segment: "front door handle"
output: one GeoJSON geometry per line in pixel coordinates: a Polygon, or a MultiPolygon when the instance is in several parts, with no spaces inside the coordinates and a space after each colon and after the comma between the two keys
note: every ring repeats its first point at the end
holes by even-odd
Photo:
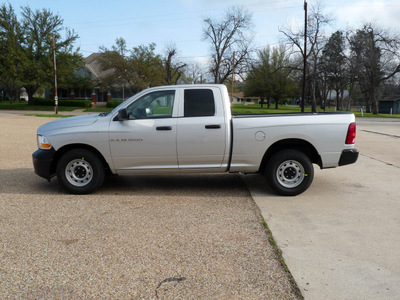
{"type": "Polygon", "coordinates": [[[220,129],[221,127],[221,125],[219,124],[215,124],[217,125],[205,125],[205,128],[208,129],[220,129]]]}
{"type": "Polygon", "coordinates": [[[155,128],[157,129],[155,130],[162,131],[167,131],[172,130],[172,127],[170,126],[160,126],[155,128]]]}

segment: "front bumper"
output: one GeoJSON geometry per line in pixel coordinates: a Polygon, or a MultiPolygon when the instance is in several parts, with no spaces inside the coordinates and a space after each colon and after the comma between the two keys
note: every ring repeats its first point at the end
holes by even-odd
{"type": "Polygon", "coordinates": [[[347,150],[343,150],[339,161],[339,166],[341,166],[351,164],[356,162],[358,158],[359,154],[359,153],[358,149],[345,149],[347,150]]]}
{"type": "Polygon", "coordinates": [[[33,164],[35,173],[41,177],[45,178],[45,179],[49,180],[54,176],[55,172],[55,167],[53,166],[54,158],[56,152],[54,149],[44,150],[39,149],[32,154],[33,164]]]}

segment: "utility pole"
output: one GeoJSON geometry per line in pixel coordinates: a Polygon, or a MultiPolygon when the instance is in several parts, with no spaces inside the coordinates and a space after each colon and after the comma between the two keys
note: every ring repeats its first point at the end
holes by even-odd
{"type": "Polygon", "coordinates": [[[307,4],[306,0],[304,2],[305,19],[304,34],[304,41],[303,60],[303,80],[302,91],[301,108],[301,112],[304,113],[305,96],[306,90],[306,78],[307,58],[307,4]]]}
{"type": "Polygon", "coordinates": [[[54,34],[53,32],[53,56],[54,74],[54,91],[55,109],[55,114],[58,114],[58,102],[57,85],[57,78],[56,61],[55,43],[55,39],[54,34]]]}
{"type": "Polygon", "coordinates": [[[232,67],[233,65],[232,74],[232,81],[231,96],[231,106],[233,102],[234,83],[235,67],[235,52],[233,52],[233,63],[232,67]]]}

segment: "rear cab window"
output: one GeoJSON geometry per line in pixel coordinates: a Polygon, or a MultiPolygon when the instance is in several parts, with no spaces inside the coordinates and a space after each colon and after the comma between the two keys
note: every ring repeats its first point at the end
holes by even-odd
{"type": "Polygon", "coordinates": [[[185,89],[184,92],[184,117],[205,117],[214,116],[216,111],[215,106],[215,101],[213,91],[210,89],[185,89]]]}

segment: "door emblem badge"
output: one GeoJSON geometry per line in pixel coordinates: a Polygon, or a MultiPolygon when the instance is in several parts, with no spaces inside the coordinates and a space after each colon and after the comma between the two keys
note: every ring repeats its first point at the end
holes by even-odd
{"type": "Polygon", "coordinates": [[[124,139],[110,139],[110,142],[142,142],[145,141],[141,138],[134,138],[126,139],[122,138],[124,139]]]}

